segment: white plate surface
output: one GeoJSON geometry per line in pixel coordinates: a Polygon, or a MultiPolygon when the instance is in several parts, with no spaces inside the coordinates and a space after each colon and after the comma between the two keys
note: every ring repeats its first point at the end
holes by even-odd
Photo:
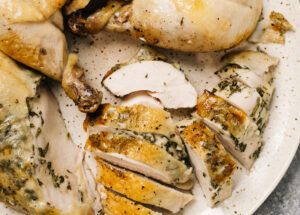
{"type": "MultiPolygon", "coordinates": [[[[276,89],[272,104],[270,119],[264,134],[265,145],[259,158],[249,173],[243,168],[238,169],[233,179],[234,187],[232,197],[213,209],[207,207],[199,185],[195,186],[194,191],[195,199],[181,214],[188,215],[226,215],[233,214],[250,215],[260,206],[277,185],[283,176],[291,162],[297,149],[300,138],[300,6],[298,0],[264,0],[264,14],[268,15],[272,10],[283,13],[294,27],[294,31],[287,33],[286,45],[260,45],[260,48],[269,54],[280,58],[280,64],[276,71],[275,85],[276,89]]],[[[69,35],[70,47],[72,51],[79,51],[80,65],[87,70],[86,78],[91,85],[104,92],[104,102],[118,103],[119,101],[101,87],[102,76],[115,64],[128,60],[137,50],[140,43],[125,36],[101,31],[98,35],[79,39],[69,35]]],[[[192,54],[178,53],[164,50],[160,50],[168,56],[171,61],[179,63],[187,76],[200,95],[205,88],[215,84],[218,79],[213,73],[222,66],[219,62],[220,58],[226,52],[212,53],[192,54]]],[[[86,135],[81,127],[85,116],[77,110],[76,106],[67,98],[59,85],[55,83],[52,88],[60,104],[63,116],[74,142],[81,146],[85,143],[86,135]]],[[[0,203],[0,214],[18,214],[0,203]]],[[[242,50],[247,49],[256,50],[257,46],[245,43],[234,49],[242,50]]]]}

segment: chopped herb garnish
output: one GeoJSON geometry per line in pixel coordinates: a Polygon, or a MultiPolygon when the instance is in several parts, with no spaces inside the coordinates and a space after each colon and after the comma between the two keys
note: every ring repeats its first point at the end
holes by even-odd
{"type": "Polygon", "coordinates": [[[39,154],[39,156],[44,158],[47,153],[49,149],[49,142],[48,142],[44,149],[40,147],[38,148],[39,154]]]}

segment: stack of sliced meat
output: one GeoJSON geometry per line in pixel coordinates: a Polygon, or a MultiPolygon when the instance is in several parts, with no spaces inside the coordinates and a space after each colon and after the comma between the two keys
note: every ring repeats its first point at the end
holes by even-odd
{"type": "Polygon", "coordinates": [[[263,144],[262,137],[262,133],[269,116],[269,106],[274,89],[273,82],[273,68],[278,64],[278,60],[263,53],[251,51],[243,51],[245,52],[236,53],[229,55],[223,59],[227,61],[228,65],[216,73],[221,79],[217,86],[210,91],[205,90],[198,100],[197,111],[197,115],[210,127],[218,134],[227,150],[244,166],[249,170],[260,153],[263,144]]]}
{"type": "MultiPolygon", "coordinates": [[[[263,53],[250,51],[230,54],[222,59],[228,64],[216,73],[220,78],[220,82],[210,90],[204,90],[203,94],[198,98],[196,109],[191,120],[184,120],[178,123],[176,129],[169,113],[160,108],[149,107],[138,104],[130,106],[113,106],[108,104],[104,105],[95,113],[88,116],[85,122],[85,127],[89,135],[86,147],[96,158],[98,165],[97,181],[105,187],[101,190],[107,195],[101,200],[104,211],[109,215],[112,208],[118,207],[122,204],[128,204],[128,210],[140,210],[141,205],[133,205],[132,201],[165,209],[174,213],[177,212],[193,199],[191,195],[175,189],[170,186],[184,190],[191,189],[192,185],[191,177],[192,169],[189,165],[188,156],[182,141],[184,141],[197,177],[208,203],[211,208],[232,195],[232,184],[231,179],[237,167],[234,156],[246,169],[250,169],[260,152],[263,145],[262,133],[269,116],[269,106],[274,89],[273,82],[273,68],[278,64],[278,60],[263,53]],[[121,201],[115,201],[123,196],[127,197],[121,201]]],[[[114,86],[123,86],[124,81],[120,80],[113,85],[107,83],[115,81],[106,78],[106,87],[113,92],[114,86]]],[[[135,101],[143,101],[136,95],[135,101]]],[[[123,76],[129,72],[122,71],[123,76]]],[[[138,69],[134,73],[143,72],[138,69]]],[[[145,211],[150,210],[144,207],[145,211]]],[[[119,73],[115,72],[108,75],[119,73]]]]}
{"type": "Polygon", "coordinates": [[[98,168],[97,181],[101,183],[105,188],[102,188],[105,198],[101,198],[103,209],[107,214],[111,214],[112,208],[121,208],[121,204],[125,204],[122,210],[137,210],[142,207],[145,212],[149,210],[137,204],[133,204],[132,201],[165,209],[174,213],[178,212],[182,208],[193,199],[192,195],[186,192],[175,189],[178,188],[185,190],[189,190],[193,186],[193,182],[191,178],[192,173],[192,169],[189,164],[186,151],[181,139],[176,133],[176,127],[171,118],[169,113],[161,109],[148,107],[141,105],[136,105],[129,107],[106,104],[95,113],[88,116],[85,122],[85,127],[88,132],[89,136],[86,146],[86,149],[92,152],[98,163],[98,168]]]}

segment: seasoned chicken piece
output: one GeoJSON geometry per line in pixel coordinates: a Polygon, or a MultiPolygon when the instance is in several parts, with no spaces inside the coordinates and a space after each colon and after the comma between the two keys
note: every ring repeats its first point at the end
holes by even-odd
{"type": "Polygon", "coordinates": [[[101,188],[101,194],[102,198],[101,199],[102,211],[103,211],[105,215],[117,215],[115,214],[122,215],[134,214],[143,215],[162,215],[161,213],[155,212],[143,206],[123,197],[112,192],[104,188],[101,188]]]}
{"type": "MultiPolygon", "coordinates": [[[[95,29],[91,29],[86,26],[87,21],[92,16],[94,20],[98,20],[104,28],[111,31],[122,32],[130,35],[135,38],[140,39],[150,44],[169,49],[192,52],[220,50],[232,47],[247,39],[255,28],[261,13],[262,5],[262,0],[256,0],[247,1],[243,0],[228,0],[224,1],[218,0],[167,0],[163,1],[157,0],[151,0],[147,1],[141,0],[134,0],[132,1],[122,1],[128,3],[116,12],[114,11],[114,7],[110,7],[110,13],[114,12],[109,21],[107,23],[107,17],[102,15],[95,17],[96,13],[91,14],[87,12],[80,13],[82,10],[70,16],[71,21],[69,25],[74,32],[83,34],[90,33],[95,33],[101,29],[96,25],[95,29]]],[[[67,8],[67,11],[72,12],[74,8],[67,8]]],[[[80,0],[73,0],[71,6],[80,0]]],[[[101,4],[98,11],[104,10],[101,4]]]]}
{"type": "Polygon", "coordinates": [[[133,92],[143,91],[147,91],[149,95],[160,100],[160,101],[165,108],[170,108],[174,109],[183,108],[191,108],[196,105],[197,95],[195,88],[190,84],[183,73],[172,65],[162,61],[144,61],[128,65],[116,70],[104,79],[103,83],[106,88],[115,95],[123,97],[133,92]]]}
{"type": "Polygon", "coordinates": [[[268,82],[273,76],[272,72],[274,68],[278,65],[279,61],[279,59],[275,57],[267,55],[267,54],[255,51],[243,51],[239,52],[235,52],[227,55],[223,57],[223,61],[230,64],[234,64],[239,66],[239,67],[248,69],[256,74],[261,77],[264,81],[268,82]]]}
{"type": "Polygon", "coordinates": [[[174,213],[176,213],[182,208],[189,202],[193,199],[192,195],[181,192],[163,185],[134,173],[114,167],[100,160],[98,162],[99,167],[97,180],[103,185],[135,201],[147,204],[166,209],[174,213]]]}
{"type": "Polygon", "coordinates": [[[293,27],[285,17],[280,13],[273,11],[269,14],[269,19],[265,18],[263,19],[258,23],[257,27],[254,32],[248,40],[249,41],[255,43],[272,43],[285,44],[285,33],[293,28],[293,27]]]}
{"type": "Polygon", "coordinates": [[[113,133],[102,132],[90,135],[85,148],[92,152],[95,155],[116,165],[121,166],[134,171],[161,181],[165,183],[174,185],[187,182],[190,178],[191,172],[191,168],[187,167],[184,163],[176,159],[165,150],[158,146],[152,143],[149,139],[145,139],[133,136],[125,132],[113,133]]]}
{"type": "Polygon", "coordinates": [[[0,51],[0,143],[0,200],[4,202],[11,207],[29,214],[87,214],[91,212],[92,204],[86,191],[86,186],[81,177],[81,173],[80,169],[82,157],[82,153],[72,142],[68,137],[64,122],[59,112],[58,105],[52,95],[45,89],[41,87],[36,89],[41,77],[27,70],[21,68],[9,58],[0,51]]]}
{"type": "Polygon", "coordinates": [[[194,87],[190,83],[178,66],[173,65],[162,61],[160,55],[152,50],[142,47],[135,57],[128,62],[114,66],[105,76],[102,81],[103,85],[111,92],[118,97],[122,97],[138,92],[142,92],[146,93],[154,98],[158,99],[165,108],[177,109],[180,108],[191,108],[196,105],[197,97],[197,93],[194,87]]]}
{"type": "Polygon", "coordinates": [[[64,88],[66,92],[78,105],[80,110],[86,112],[94,112],[101,103],[101,94],[83,82],[82,76],[83,72],[74,63],[70,64],[74,67],[64,74],[64,71],[67,67],[68,59],[73,59],[68,55],[66,40],[64,34],[50,22],[55,22],[59,25],[52,17],[48,19],[50,15],[56,15],[54,9],[62,6],[65,0],[55,1],[35,1],[13,0],[9,4],[5,1],[1,3],[0,10],[0,50],[7,55],[24,64],[58,81],[66,81],[71,78],[73,82],[72,84],[64,84],[64,88]]]}
{"type": "Polygon", "coordinates": [[[273,81],[274,77],[273,71],[279,60],[266,54],[252,51],[245,51],[231,54],[224,57],[224,60],[229,64],[215,73],[222,79],[218,86],[213,89],[213,91],[217,96],[221,97],[230,103],[246,112],[248,116],[252,118],[257,124],[260,130],[263,130],[269,116],[269,107],[274,89],[273,81]]]}
{"type": "Polygon", "coordinates": [[[213,132],[205,126],[203,122],[199,121],[189,122],[187,126],[180,131],[182,137],[186,145],[199,182],[210,207],[214,206],[225,199],[231,196],[232,190],[232,185],[231,178],[234,173],[236,169],[236,163],[231,156],[227,153],[222,145],[219,140],[213,132]]]}
{"type": "Polygon", "coordinates": [[[113,132],[123,130],[130,131],[139,136],[144,138],[168,151],[172,156],[179,160],[186,161],[187,159],[185,148],[180,138],[176,133],[176,127],[172,121],[170,113],[158,108],[153,108],[140,105],[135,105],[130,107],[122,106],[114,106],[110,104],[104,104],[95,113],[87,115],[84,125],[85,129],[91,134],[101,131],[113,132]]]}
{"type": "Polygon", "coordinates": [[[223,99],[205,90],[201,97],[199,98],[197,108],[197,115],[201,117],[206,124],[216,132],[218,133],[221,138],[226,149],[244,166],[248,169],[250,168],[258,156],[262,147],[263,143],[261,136],[261,133],[256,125],[251,118],[249,118],[245,112],[240,109],[235,107],[227,102],[223,99]]]}
{"type": "Polygon", "coordinates": [[[218,96],[223,98],[233,105],[236,106],[241,109],[249,116],[250,116],[253,111],[255,107],[256,102],[260,97],[260,96],[256,90],[257,89],[250,88],[241,82],[230,79],[225,79],[218,83],[218,84],[213,90],[214,94],[218,96]]]}

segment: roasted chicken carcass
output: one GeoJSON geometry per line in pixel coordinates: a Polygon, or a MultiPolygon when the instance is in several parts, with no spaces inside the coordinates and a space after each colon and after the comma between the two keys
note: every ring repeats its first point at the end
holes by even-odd
{"type": "Polygon", "coordinates": [[[66,6],[66,13],[68,17],[68,23],[72,31],[79,34],[85,35],[89,33],[96,33],[103,29],[118,32],[122,32],[155,46],[171,49],[190,52],[211,51],[227,49],[239,44],[250,36],[257,24],[262,8],[262,0],[173,0],[167,0],[163,1],[157,0],[134,0],[130,1],[120,0],[104,0],[100,1],[96,0],[73,0],[70,4],[66,6]]]}
{"type": "Polygon", "coordinates": [[[62,31],[63,23],[63,18],[59,9],[65,4],[66,0],[40,1],[10,0],[12,1],[0,0],[0,50],[12,58],[32,68],[41,72],[49,77],[62,82],[62,86],[67,94],[78,106],[81,111],[86,112],[91,112],[95,111],[101,102],[101,94],[85,83],[83,79],[83,70],[76,65],[77,57],[73,54],[68,54],[66,39],[62,31]]]}

